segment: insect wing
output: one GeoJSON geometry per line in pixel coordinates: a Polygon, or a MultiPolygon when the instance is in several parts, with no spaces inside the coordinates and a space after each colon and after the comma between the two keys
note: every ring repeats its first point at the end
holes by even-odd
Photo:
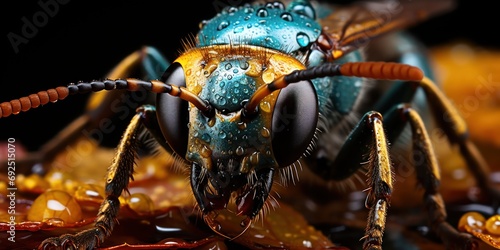
{"type": "Polygon", "coordinates": [[[454,5],[454,1],[445,0],[435,1],[396,1],[388,0],[386,1],[362,1],[347,6],[337,5],[328,5],[332,13],[319,20],[324,30],[333,43],[333,50],[335,58],[366,45],[369,41],[379,36],[389,32],[406,28],[433,16],[453,9],[454,5]]]}

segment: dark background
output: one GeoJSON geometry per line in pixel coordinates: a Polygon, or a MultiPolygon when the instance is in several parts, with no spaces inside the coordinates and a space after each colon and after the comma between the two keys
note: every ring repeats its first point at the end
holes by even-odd
{"type": "MultiPolygon", "coordinates": [[[[199,1],[176,1],[175,6],[172,1],[87,1],[69,0],[65,5],[59,4],[59,8],[53,17],[49,17],[47,24],[39,28],[34,37],[30,38],[28,43],[19,46],[19,52],[15,53],[7,38],[9,32],[20,34],[23,23],[22,18],[32,19],[42,9],[37,1],[10,1],[2,12],[2,57],[3,63],[0,101],[9,101],[42,90],[82,80],[88,81],[101,78],[117,63],[128,54],[144,45],[156,46],[168,58],[173,61],[181,48],[181,39],[196,33],[200,21],[212,17],[222,5],[244,2],[239,0],[199,1]]],[[[499,46],[498,39],[494,38],[498,29],[498,13],[491,3],[479,3],[479,1],[457,1],[457,6],[454,11],[430,20],[409,30],[429,46],[434,46],[463,39],[482,46],[495,48],[499,46]]],[[[0,120],[0,140],[13,137],[22,142],[30,149],[34,149],[42,142],[46,141],[82,112],[87,96],[81,95],[71,97],[63,101],[19,115],[0,120]]],[[[348,3],[353,1],[336,1],[340,3],[348,3]]]]}

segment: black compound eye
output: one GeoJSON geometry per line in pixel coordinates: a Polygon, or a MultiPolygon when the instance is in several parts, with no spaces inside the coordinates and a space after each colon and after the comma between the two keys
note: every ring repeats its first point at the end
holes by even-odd
{"type": "MultiPolygon", "coordinates": [[[[188,106],[188,102],[166,93],[158,94],[156,100],[157,118],[162,132],[168,143],[175,153],[184,157],[187,151],[188,135],[189,131],[188,126],[189,121],[188,106]]],[[[186,82],[183,67],[178,63],[174,63],[166,70],[161,79],[164,83],[172,84],[178,86],[186,86],[186,82]]]]}
{"type": "Polygon", "coordinates": [[[272,126],[272,145],[275,158],[280,166],[284,167],[293,163],[301,157],[311,142],[315,132],[318,120],[318,105],[316,92],[311,82],[307,81],[295,83],[289,85],[280,91],[273,113],[272,126]]]}

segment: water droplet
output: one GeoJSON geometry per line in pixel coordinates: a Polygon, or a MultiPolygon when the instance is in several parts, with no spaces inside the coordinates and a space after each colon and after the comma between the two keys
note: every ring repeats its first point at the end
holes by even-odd
{"type": "Polygon", "coordinates": [[[218,25],[217,30],[220,31],[228,27],[229,26],[229,22],[227,21],[223,21],[218,25]]]}
{"type": "Polygon", "coordinates": [[[200,155],[205,158],[209,158],[212,154],[212,150],[208,147],[209,146],[203,145],[202,149],[201,147],[200,155]]]}
{"type": "Polygon", "coordinates": [[[269,36],[265,38],[265,42],[268,44],[272,44],[276,42],[275,41],[273,37],[269,36]]]}
{"type": "Polygon", "coordinates": [[[64,223],[74,223],[80,221],[82,218],[82,213],[81,208],[77,201],[68,193],[64,191],[58,190],[49,190],[42,194],[37,197],[32,204],[30,209],[27,215],[27,219],[31,221],[36,221],[41,222],[46,221],[52,219],[56,219],[64,221],[64,223]]]}
{"type": "Polygon", "coordinates": [[[496,235],[500,235],[500,215],[495,215],[486,220],[485,226],[489,233],[496,235]]]}
{"type": "Polygon", "coordinates": [[[310,39],[308,35],[302,32],[299,32],[296,37],[296,40],[298,44],[302,47],[305,47],[309,45],[310,41],[310,39]]]}
{"type": "Polygon", "coordinates": [[[305,240],[303,240],[302,243],[304,247],[308,248],[312,248],[312,245],[311,241],[305,240]]]}
{"type": "Polygon", "coordinates": [[[199,25],[199,29],[202,29],[208,22],[208,20],[203,20],[199,23],[198,27],[199,25]]]}
{"type": "Polygon", "coordinates": [[[293,18],[291,14],[286,12],[285,12],[281,14],[281,18],[286,21],[291,22],[293,21],[293,18]]]}
{"type": "Polygon", "coordinates": [[[235,33],[240,33],[244,31],[244,27],[243,26],[239,26],[237,27],[232,31],[235,33]]]}
{"type": "Polygon", "coordinates": [[[271,106],[269,102],[267,101],[263,101],[261,102],[260,102],[259,106],[262,111],[268,113],[271,111],[271,106]]]}
{"type": "Polygon", "coordinates": [[[219,133],[219,137],[220,139],[224,139],[228,136],[227,135],[224,131],[220,131],[219,133]]]}
{"type": "Polygon", "coordinates": [[[201,138],[202,140],[208,143],[211,141],[211,138],[209,134],[205,133],[204,133],[201,138]]]}
{"type": "Polygon", "coordinates": [[[274,8],[281,9],[279,10],[284,10],[285,8],[284,4],[282,2],[276,1],[277,2],[273,2],[274,8]]]}
{"type": "Polygon", "coordinates": [[[219,105],[225,105],[227,102],[226,98],[222,97],[218,99],[217,102],[219,105]]]}
{"type": "Polygon", "coordinates": [[[263,127],[261,131],[261,135],[266,138],[268,138],[270,135],[270,131],[265,127],[263,127]]]}
{"type": "Polygon", "coordinates": [[[313,10],[312,6],[303,4],[297,4],[292,8],[292,12],[309,17],[310,19],[314,19],[316,18],[314,8],[313,10]]]}
{"type": "Polygon", "coordinates": [[[154,211],[154,204],[152,200],[148,195],[141,193],[133,193],[126,201],[126,202],[129,208],[135,212],[140,215],[148,215],[153,213],[154,211]]]}
{"type": "Polygon", "coordinates": [[[210,76],[210,73],[211,75],[213,71],[214,72],[217,68],[217,64],[209,64],[211,65],[207,65],[207,66],[203,72],[204,76],[206,77],[210,76]]]}
{"type": "Polygon", "coordinates": [[[78,185],[77,189],[74,194],[75,199],[76,199],[80,201],[86,200],[84,201],[94,201],[101,202],[105,196],[105,193],[103,187],[98,185],[92,184],[84,184],[79,186],[78,185]]]}
{"type": "Polygon", "coordinates": [[[238,129],[240,129],[241,130],[246,129],[247,125],[247,123],[243,122],[238,122],[237,125],[238,129]]]}
{"type": "Polygon", "coordinates": [[[266,84],[270,83],[275,79],[275,75],[273,71],[271,70],[267,70],[262,73],[262,79],[266,84]]]}
{"type": "Polygon", "coordinates": [[[225,69],[228,70],[232,68],[232,64],[231,63],[227,63],[225,66],[225,69]]]}
{"type": "Polygon", "coordinates": [[[268,11],[264,8],[259,8],[257,11],[256,15],[259,17],[267,17],[268,15],[268,11]]]}
{"type": "Polygon", "coordinates": [[[215,124],[215,117],[213,117],[209,119],[208,123],[207,123],[209,127],[213,127],[215,124]]]}
{"type": "Polygon", "coordinates": [[[458,225],[459,228],[464,228],[462,227],[468,226],[472,228],[481,229],[484,227],[485,223],[485,219],[483,215],[477,212],[469,212],[465,214],[460,218],[458,225]]]}
{"type": "Polygon", "coordinates": [[[260,160],[260,153],[256,152],[254,152],[249,158],[251,164],[254,165],[258,165],[260,160]]]}
{"type": "Polygon", "coordinates": [[[246,61],[242,61],[244,60],[240,61],[239,62],[239,67],[243,70],[245,70],[249,68],[249,63],[246,61]]]}
{"type": "Polygon", "coordinates": [[[227,77],[228,80],[230,80],[234,77],[233,76],[232,74],[228,74],[227,77]]]}
{"type": "Polygon", "coordinates": [[[243,147],[239,146],[236,148],[236,154],[240,156],[241,155],[243,155],[245,150],[244,151],[243,147]]]}

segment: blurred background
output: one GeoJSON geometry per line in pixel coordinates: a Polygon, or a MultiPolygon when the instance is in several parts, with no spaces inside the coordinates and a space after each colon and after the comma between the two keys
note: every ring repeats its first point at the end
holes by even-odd
{"type": "MultiPolygon", "coordinates": [[[[175,59],[182,46],[180,42],[190,34],[195,34],[200,21],[211,17],[224,6],[246,2],[241,0],[192,1],[177,1],[173,7],[170,2],[164,3],[157,1],[110,1],[43,0],[39,1],[11,1],[9,7],[4,9],[2,27],[2,58],[4,62],[2,73],[2,83],[3,89],[0,93],[0,101],[7,101],[50,88],[81,80],[88,81],[101,78],[127,55],[145,45],[155,46],[170,60],[175,59]],[[36,18],[42,23],[25,42],[19,45],[16,52],[9,40],[15,34],[20,35],[25,21],[36,18]],[[51,4],[51,13],[42,13],[43,9],[39,3],[51,4]],[[53,7],[56,2],[57,8],[53,7]]],[[[457,41],[468,41],[480,46],[495,49],[499,47],[499,40],[494,38],[494,33],[497,14],[491,3],[481,3],[474,1],[458,0],[455,10],[408,29],[430,47],[457,41]]],[[[28,113],[0,120],[0,141],[12,137],[23,142],[30,151],[36,149],[40,143],[46,141],[82,112],[87,96],[82,95],[71,97],[62,102],[50,104],[45,107],[32,110],[28,113]]],[[[346,4],[353,1],[342,0],[337,3],[346,4]]]]}

